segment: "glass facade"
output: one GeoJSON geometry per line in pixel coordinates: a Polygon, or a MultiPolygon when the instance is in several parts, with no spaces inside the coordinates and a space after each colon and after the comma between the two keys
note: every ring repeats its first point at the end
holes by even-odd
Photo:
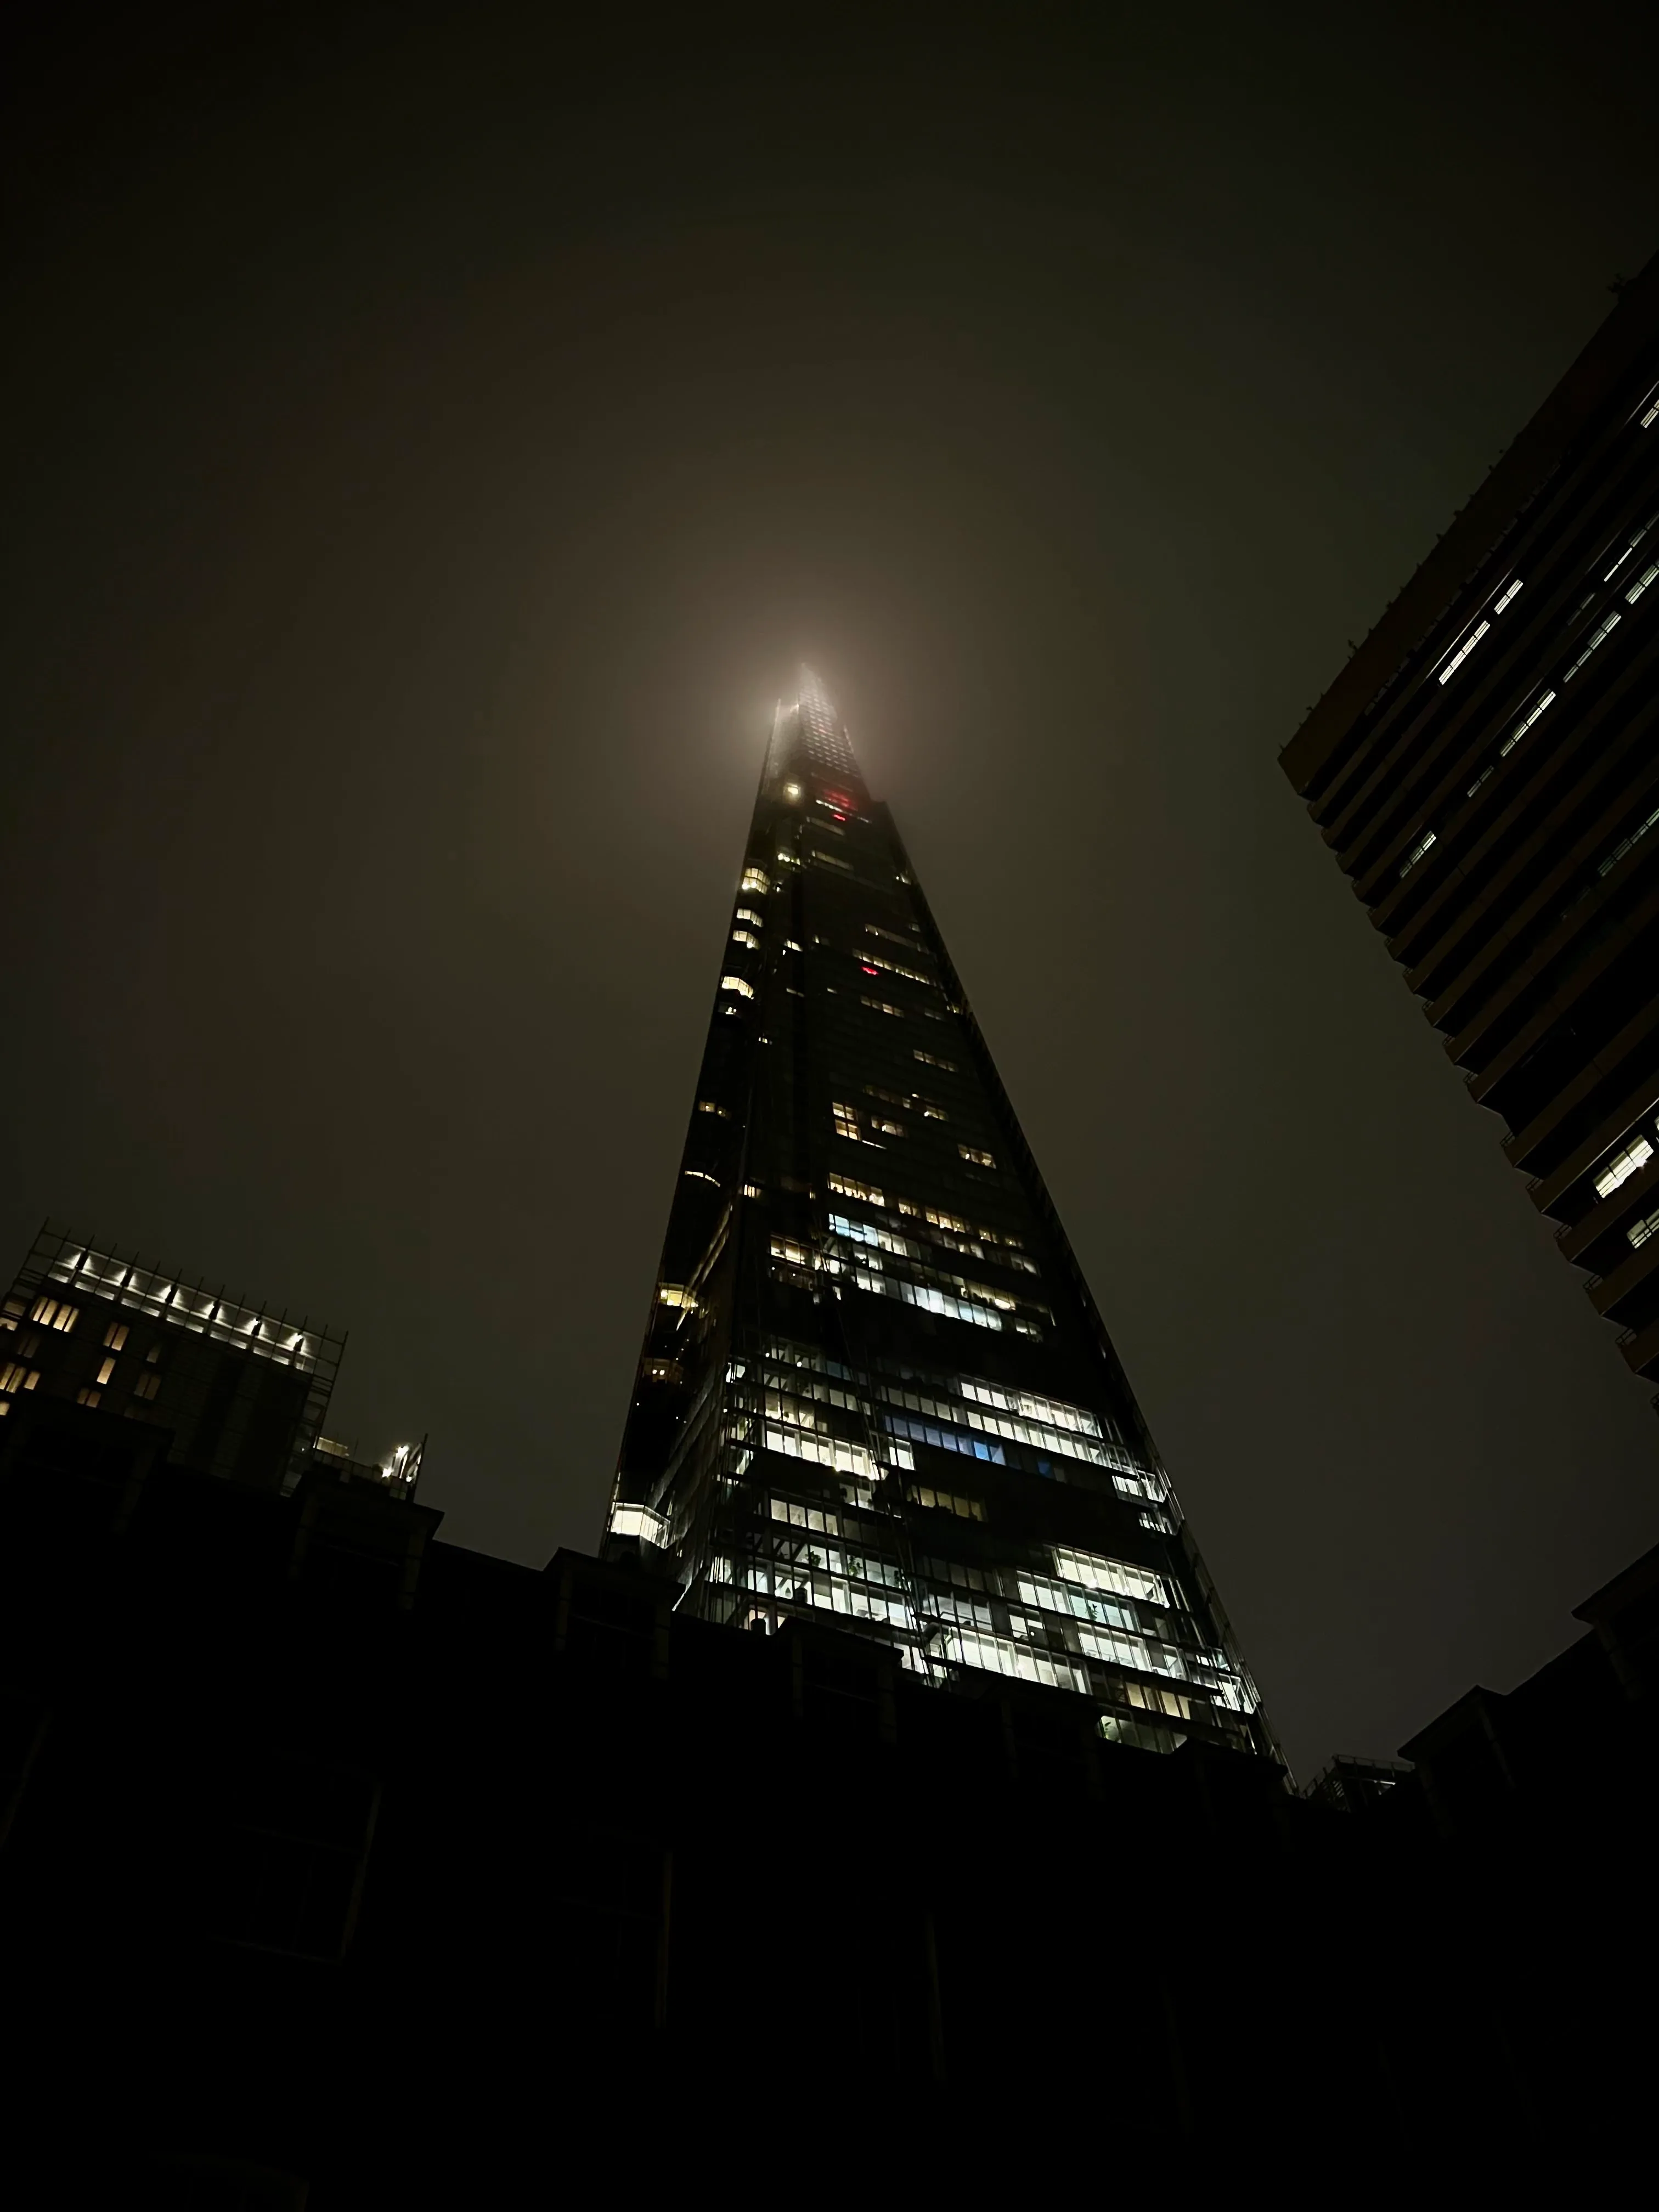
{"type": "Polygon", "coordinates": [[[1268,1752],[1272,1741],[1177,1503],[1017,1122],[886,807],[870,798],[842,726],[817,681],[803,670],[798,698],[778,708],[742,871],[610,1516],[608,1549],[639,1548],[679,1577],[682,1605],[703,1616],[769,1631],[791,1614],[826,1619],[894,1644],[908,1668],[945,1686],[978,1670],[1063,1687],[1094,1700],[1106,1735],[1164,1749],[1190,1735],[1268,1752]]]}
{"type": "Polygon", "coordinates": [[[1616,308],[1378,622],[1281,756],[1281,764],[1474,1099],[1507,1125],[1502,1146],[1598,1311],[1617,1328],[1626,1366],[1659,1384],[1659,1248],[1651,1226],[1659,1193],[1659,1023],[1653,983],[1659,955],[1659,258],[1620,292],[1616,308]]]}

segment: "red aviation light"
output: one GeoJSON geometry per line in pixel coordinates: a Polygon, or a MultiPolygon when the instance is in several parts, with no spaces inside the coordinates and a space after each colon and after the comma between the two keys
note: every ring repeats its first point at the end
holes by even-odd
{"type": "Polygon", "coordinates": [[[875,967],[866,963],[860,962],[861,972],[869,976],[873,977],[878,976],[880,971],[875,967]]]}

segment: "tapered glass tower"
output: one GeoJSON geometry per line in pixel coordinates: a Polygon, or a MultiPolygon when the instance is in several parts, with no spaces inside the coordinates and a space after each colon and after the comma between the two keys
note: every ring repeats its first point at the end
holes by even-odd
{"type": "Polygon", "coordinates": [[[885,805],[870,799],[843,727],[809,671],[795,699],[778,708],[749,838],[610,1514],[607,1549],[640,1548],[683,1583],[681,1604],[702,1615],[763,1630],[805,1613],[888,1640],[909,1668],[945,1685],[988,1672],[1048,1684],[1091,1698],[1108,1735],[1165,1749],[1188,1735],[1266,1751],[1272,1741],[1153,1443],[1085,1285],[885,805]]]}

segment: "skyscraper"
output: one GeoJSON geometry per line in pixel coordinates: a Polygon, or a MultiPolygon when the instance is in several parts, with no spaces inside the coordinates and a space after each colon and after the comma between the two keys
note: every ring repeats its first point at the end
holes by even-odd
{"type": "Polygon", "coordinates": [[[1650,262],[1358,650],[1281,756],[1281,763],[1476,1099],[1507,1124],[1503,1146],[1569,1259],[1588,1272],[1591,1303],[1621,1329],[1624,1359],[1636,1374],[1659,1380],[1659,261],[1650,262]]]}
{"type": "Polygon", "coordinates": [[[981,1670],[1049,1684],[1092,1698],[1106,1735],[1164,1749],[1188,1735],[1266,1751],[1272,1739],[1150,1435],[1087,1290],[886,807],[870,797],[843,727],[811,673],[802,670],[798,698],[778,707],[751,824],[610,1514],[608,1547],[638,1547],[683,1583],[681,1604],[704,1616],[766,1631],[792,1613],[829,1618],[896,1645],[907,1667],[943,1686],[981,1670]]]}

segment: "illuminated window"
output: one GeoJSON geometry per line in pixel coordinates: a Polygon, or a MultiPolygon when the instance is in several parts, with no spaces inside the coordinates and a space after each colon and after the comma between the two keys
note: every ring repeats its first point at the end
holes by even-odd
{"type": "Polygon", "coordinates": [[[759,913],[746,908],[738,908],[736,912],[734,919],[737,923],[744,924],[755,928],[764,927],[763,918],[759,913]]]}
{"type": "Polygon", "coordinates": [[[1628,1240],[1633,1248],[1638,1249],[1659,1233],[1659,1209],[1632,1225],[1626,1231],[1628,1240]]]}
{"type": "Polygon", "coordinates": [[[1595,1185],[1598,1196],[1604,1199],[1643,1169],[1654,1156],[1654,1147],[1644,1137],[1638,1137],[1612,1157],[1604,1170],[1595,1177],[1595,1185]]]}
{"type": "Polygon", "coordinates": [[[698,1100],[696,1111],[714,1115],[721,1118],[731,1119],[729,1109],[712,1100],[698,1100]]]}
{"type": "Polygon", "coordinates": [[[1407,874],[1416,863],[1437,842],[1437,833],[1427,830],[1399,865],[1398,874],[1402,878],[1407,874]]]}
{"type": "Polygon", "coordinates": [[[1656,420],[1659,418],[1659,397],[1655,397],[1640,417],[1640,427],[1644,429],[1653,425],[1656,420]]]}
{"type": "Polygon", "coordinates": [[[1606,617],[1593,633],[1585,647],[1577,658],[1563,673],[1562,683],[1570,680],[1588,660],[1623,618],[1621,613],[1615,610],[1606,617]]]}
{"type": "Polygon", "coordinates": [[[949,1118],[943,1109],[914,1093],[898,1094],[873,1085],[865,1085],[864,1089],[866,1095],[902,1109],[920,1112],[924,1118],[944,1121],[949,1118]]]}
{"type": "Polygon", "coordinates": [[[964,1145],[958,1144],[957,1150],[960,1157],[968,1163],[988,1169],[994,1169],[996,1164],[994,1157],[988,1152],[964,1145]]]}
{"type": "Polygon", "coordinates": [[[903,1011],[894,1005],[869,997],[863,997],[860,1003],[866,1007],[897,1018],[903,1018],[903,1011]]]}
{"type": "Polygon", "coordinates": [[[1478,626],[1455,651],[1438,677],[1438,682],[1443,685],[1487,633],[1491,627],[1489,620],[1482,620],[1478,626]]]}
{"type": "Polygon", "coordinates": [[[857,1109],[842,1102],[836,1102],[831,1105],[836,1134],[848,1140],[855,1143],[873,1141],[862,1131],[857,1109]]]}
{"type": "Polygon", "coordinates": [[[1655,563],[1648,568],[1644,573],[1625,593],[1626,602],[1633,604],[1655,580],[1659,578],[1659,563],[1655,563]]]}
{"type": "Polygon", "coordinates": [[[753,892],[764,895],[770,890],[770,879],[764,871],[752,866],[744,871],[740,885],[740,890],[744,892],[753,892]]]}
{"type": "Polygon", "coordinates": [[[116,1361],[112,1358],[102,1362],[95,1378],[96,1384],[100,1386],[109,1383],[115,1371],[116,1361]]]}
{"type": "Polygon", "coordinates": [[[1503,592],[1495,603],[1492,609],[1493,615],[1501,614],[1514,600],[1522,590],[1522,580],[1516,579],[1503,592]]]}
{"type": "Polygon", "coordinates": [[[717,1177],[703,1170],[684,1170],[683,1173],[683,1179],[690,1179],[700,1180],[717,1189],[720,1187],[717,1177]]]}
{"type": "Polygon", "coordinates": [[[1005,1326],[1000,1314],[974,1301],[950,1295],[927,1285],[917,1284],[873,1273],[860,1266],[849,1269],[851,1279],[860,1289],[893,1298],[933,1315],[965,1321],[995,1331],[1005,1326]]]}
{"type": "Polygon", "coordinates": [[[829,1188],[835,1194],[851,1198],[880,1207],[885,1207],[887,1201],[882,1191],[831,1174],[828,1178],[829,1188]]]}
{"type": "Polygon", "coordinates": [[[696,1295],[686,1286],[673,1285],[659,1285],[656,1293],[657,1302],[667,1308],[695,1311],[697,1305],[696,1295]]]}
{"type": "Polygon", "coordinates": [[[932,976],[898,963],[879,953],[862,950],[856,957],[866,972],[879,971],[894,974],[924,985],[932,986],[934,981],[932,976]]]}
{"type": "Polygon", "coordinates": [[[21,1389],[32,1389],[38,1379],[38,1373],[33,1373],[20,1363],[14,1362],[6,1364],[0,1370],[0,1393],[11,1394],[21,1389]]]}
{"type": "Polygon", "coordinates": [[[127,1325],[118,1323],[112,1323],[106,1331],[104,1340],[105,1347],[117,1352],[124,1348],[129,1332],[127,1325]]]}
{"type": "Polygon", "coordinates": [[[1605,877],[1659,820],[1659,807],[1656,809],[1627,836],[1598,866],[1598,875],[1605,877]]]}
{"type": "Polygon", "coordinates": [[[155,1364],[158,1363],[161,1356],[161,1345],[158,1342],[152,1346],[145,1356],[147,1364],[155,1364]]]}
{"type": "Polygon", "coordinates": [[[761,941],[747,929],[738,928],[732,930],[731,942],[744,947],[757,951],[761,950],[761,941]]]}
{"type": "Polygon", "coordinates": [[[94,1407],[100,1404],[102,1392],[96,1387],[88,1387],[81,1389],[76,1395],[76,1403],[94,1407]]]}
{"type": "Polygon", "coordinates": [[[888,1415],[884,1424],[890,1434],[997,1465],[1007,1464],[1003,1445],[927,1422],[908,1419],[898,1415],[888,1415]]]}
{"type": "Polygon", "coordinates": [[[1170,1599],[1161,1578],[1144,1568],[1062,1546],[1055,1546],[1053,1552],[1054,1572],[1062,1579],[1088,1589],[1129,1596],[1156,1606],[1167,1607],[1170,1599]]]}
{"type": "Polygon", "coordinates": [[[906,1493],[915,1503],[933,1510],[951,1512],[961,1517],[979,1521],[985,1520],[985,1509],[982,1502],[941,1492],[927,1486],[908,1486],[906,1493]]]}
{"type": "Polygon", "coordinates": [[[811,1255],[806,1248],[792,1240],[774,1237],[769,1243],[770,1256],[798,1267],[809,1267],[811,1264],[811,1255]]]}
{"type": "Polygon", "coordinates": [[[161,1377],[158,1373],[153,1371],[138,1376],[133,1386],[132,1395],[135,1399],[147,1401],[154,1399],[159,1391],[161,1377]]]}
{"type": "Polygon", "coordinates": [[[73,1305],[43,1297],[37,1299],[29,1316],[32,1320],[63,1333],[71,1332],[78,1317],[79,1309],[73,1305]]]}
{"type": "Polygon", "coordinates": [[[732,993],[751,1000],[756,996],[753,986],[743,978],[727,975],[722,976],[720,988],[722,991],[732,993]]]}
{"type": "Polygon", "coordinates": [[[609,1534],[640,1538],[660,1548],[665,1545],[667,1539],[667,1522],[662,1515],[646,1506],[636,1504],[618,1504],[611,1512],[609,1534]]]}
{"type": "Polygon", "coordinates": [[[951,1073],[957,1072],[956,1064],[918,1048],[913,1048],[913,1057],[921,1063],[951,1073]]]}
{"type": "Polygon", "coordinates": [[[1506,757],[1541,716],[1558,695],[1552,690],[1545,693],[1511,733],[1499,750],[1499,759],[1506,757]]]}

